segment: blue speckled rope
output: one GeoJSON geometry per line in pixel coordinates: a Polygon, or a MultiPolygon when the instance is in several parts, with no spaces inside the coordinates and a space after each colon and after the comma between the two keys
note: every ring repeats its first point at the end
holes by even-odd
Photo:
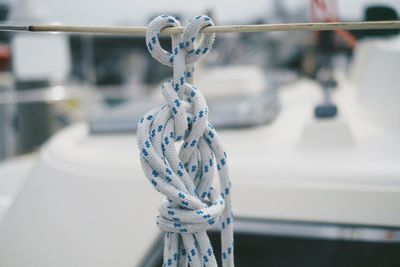
{"type": "Polygon", "coordinates": [[[214,42],[214,34],[203,34],[199,46],[195,48],[195,42],[201,28],[213,25],[212,20],[206,16],[198,16],[189,21],[182,35],[172,35],[172,51],[168,52],[162,49],[159,42],[159,34],[162,29],[173,26],[180,26],[180,22],[170,16],[163,15],[156,18],[149,23],[146,41],[149,51],[153,57],[163,64],[173,68],[173,79],[164,83],[162,87],[162,92],[167,104],[161,108],[150,111],[140,120],[137,133],[142,166],[147,177],[156,190],[166,196],[165,200],[161,203],[157,220],[157,225],[165,232],[164,247],[164,266],[217,266],[212,246],[206,232],[209,228],[218,227],[221,231],[221,240],[222,266],[229,267],[234,267],[233,252],[233,230],[230,191],[231,187],[227,164],[227,156],[220,144],[218,136],[214,128],[208,121],[208,108],[204,97],[193,85],[194,62],[207,54],[214,42]],[[219,186],[214,188],[213,183],[215,167],[218,171],[219,181],[219,186]],[[178,155],[173,143],[182,141],[178,155]]]}

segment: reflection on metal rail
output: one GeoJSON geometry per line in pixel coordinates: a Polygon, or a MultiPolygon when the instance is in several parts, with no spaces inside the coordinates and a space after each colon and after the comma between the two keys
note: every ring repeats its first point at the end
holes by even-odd
{"type": "Polygon", "coordinates": [[[298,237],[337,240],[359,241],[370,242],[393,243],[400,243],[400,228],[388,227],[383,227],[351,225],[324,223],[300,222],[269,220],[265,220],[246,218],[237,218],[235,222],[235,233],[262,234],[279,236],[298,237]]]}

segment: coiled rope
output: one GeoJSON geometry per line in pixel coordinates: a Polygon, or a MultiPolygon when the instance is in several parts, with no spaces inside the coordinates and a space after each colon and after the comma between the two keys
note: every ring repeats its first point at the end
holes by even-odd
{"type": "Polygon", "coordinates": [[[211,19],[207,16],[198,16],[189,21],[182,35],[172,35],[172,51],[168,52],[161,48],[159,40],[160,32],[163,28],[181,26],[179,21],[170,16],[163,15],[156,18],[150,22],[146,36],[147,47],[152,56],[161,63],[173,68],[173,79],[164,83],[162,87],[162,92],[167,104],[160,108],[150,111],[140,120],[137,133],[142,166],[147,177],[156,190],[166,196],[165,200],[161,203],[157,220],[158,227],[165,232],[164,245],[164,266],[217,266],[215,255],[206,231],[214,227],[221,229],[221,249],[222,267],[234,267],[233,252],[233,230],[230,192],[231,188],[227,164],[227,156],[220,144],[218,136],[214,128],[208,121],[208,108],[205,100],[201,93],[192,85],[193,81],[194,63],[208,53],[214,41],[215,34],[203,34],[198,46],[194,46],[200,30],[205,27],[214,25],[211,19]],[[215,164],[219,178],[219,186],[213,187],[215,164]],[[174,142],[182,142],[178,154],[174,142]]]}

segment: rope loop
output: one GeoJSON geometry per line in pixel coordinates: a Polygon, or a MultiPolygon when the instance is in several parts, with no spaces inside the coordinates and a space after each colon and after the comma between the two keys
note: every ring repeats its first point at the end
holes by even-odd
{"type": "MultiPolygon", "coordinates": [[[[164,28],[171,27],[180,27],[181,25],[178,20],[171,16],[165,15],[161,15],[152,20],[148,25],[148,29],[146,35],[146,41],[147,47],[152,57],[159,61],[161,64],[172,67],[173,59],[173,55],[169,52],[165,50],[161,47],[159,39],[160,37],[160,33],[164,28]]],[[[172,42],[173,44],[177,43],[178,35],[172,35],[172,42]]]]}
{"type": "Polygon", "coordinates": [[[206,231],[213,228],[221,229],[221,235],[222,267],[233,267],[233,231],[230,193],[231,187],[227,165],[227,156],[220,144],[218,136],[214,128],[208,121],[208,106],[202,94],[193,85],[194,62],[207,54],[211,48],[214,40],[214,34],[199,34],[201,29],[214,24],[208,16],[198,16],[188,22],[182,35],[172,35],[172,52],[167,52],[160,46],[159,33],[164,27],[180,26],[180,22],[173,17],[162,15],[150,22],[146,38],[148,49],[152,56],[161,63],[173,67],[173,78],[162,85],[162,93],[167,103],[163,107],[150,111],[140,120],[137,133],[141,161],[145,174],[155,189],[166,197],[160,206],[156,224],[162,231],[166,232],[164,242],[164,266],[218,266],[206,231]],[[217,169],[219,178],[219,186],[214,188],[214,175],[217,169]],[[178,141],[182,142],[178,153],[174,143],[178,141]],[[200,40],[195,42],[200,35],[200,40]]]}
{"type": "Polygon", "coordinates": [[[200,15],[195,17],[195,18],[190,20],[188,24],[185,28],[182,39],[182,43],[181,47],[185,47],[184,48],[187,54],[186,59],[186,64],[192,64],[196,61],[205,56],[210,51],[215,39],[215,33],[209,33],[201,34],[202,38],[199,42],[199,45],[195,47],[195,43],[201,29],[210,26],[214,26],[214,24],[210,17],[204,15],[200,15]]]}

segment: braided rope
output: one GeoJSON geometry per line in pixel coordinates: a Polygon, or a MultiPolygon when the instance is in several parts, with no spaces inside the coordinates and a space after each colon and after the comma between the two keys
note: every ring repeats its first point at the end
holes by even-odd
{"type": "Polygon", "coordinates": [[[198,16],[189,21],[182,35],[172,35],[172,51],[168,52],[161,48],[159,38],[161,30],[167,27],[173,27],[180,26],[179,21],[170,16],[163,15],[156,18],[150,22],[146,37],[147,47],[152,56],[161,63],[173,68],[173,79],[164,83],[162,87],[162,92],[167,104],[160,108],[150,111],[140,120],[137,133],[142,166],[147,177],[156,190],[166,196],[165,200],[161,203],[157,220],[158,227],[165,232],[164,245],[164,266],[217,266],[212,246],[206,232],[210,228],[217,227],[221,228],[221,247],[222,267],[234,267],[233,252],[233,232],[230,191],[231,187],[227,165],[227,157],[220,144],[218,136],[214,128],[208,121],[208,108],[205,100],[201,93],[192,85],[193,81],[194,63],[208,53],[214,41],[215,34],[202,34],[199,46],[195,47],[195,41],[201,29],[205,27],[214,25],[211,19],[206,16],[198,16]],[[220,189],[213,187],[215,164],[218,171],[220,189]],[[173,143],[182,141],[178,155],[173,143]]]}

